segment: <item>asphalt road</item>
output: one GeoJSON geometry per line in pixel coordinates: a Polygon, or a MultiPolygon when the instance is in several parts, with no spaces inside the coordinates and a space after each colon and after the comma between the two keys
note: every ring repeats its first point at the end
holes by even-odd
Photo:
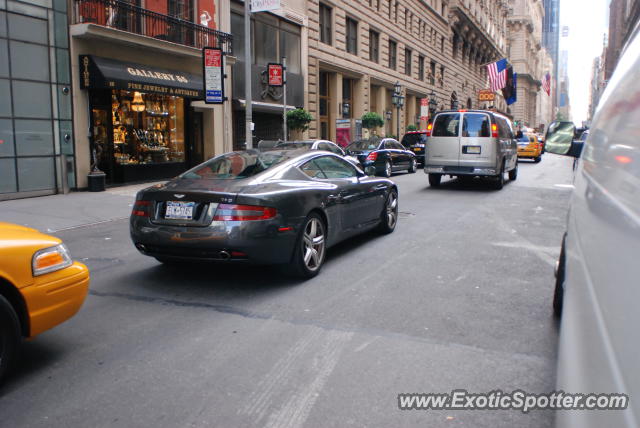
{"type": "Polygon", "coordinates": [[[393,175],[399,187],[401,220],[392,235],[367,234],[331,249],[321,275],[304,283],[281,276],[277,269],[226,265],[186,266],[182,269],[169,268],[139,254],[130,243],[126,219],[58,232],[76,258],[84,261],[92,270],[91,292],[84,306],[75,318],[23,345],[19,366],[0,389],[0,425],[6,427],[405,427],[551,427],[554,415],[548,411],[438,411],[398,410],[398,392],[447,392],[460,388],[479,393],[498,389],[546,392],[554,389],[557,340],[557,326],[551,314],[553,266],[558,255],[570,193],[571,159],[546,154],[541,164],[520,163],[520,177],[500,191],[490,190],[485,183],[444,182],[439,189],[430,188],[424,173],[393,175]]]}

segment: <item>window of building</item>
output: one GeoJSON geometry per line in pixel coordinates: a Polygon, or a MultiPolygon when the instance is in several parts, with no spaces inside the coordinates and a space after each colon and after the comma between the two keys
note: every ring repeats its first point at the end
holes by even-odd
{"type": "Polygon", "coordinates": [[[444,36],[441,36],[440,45],[441,52],[444,54],[444,50],[445,38],[444,36]]]}
{"type": "Polygon", "coordinates": [[[329,73],[325,72],[320,72],[319,79],[319,111],[320,133],[320,139],[329,139],[329,120],[330,116],[329,111],[330,100],[329,81],[329,73]]]}
{"type": "Polygon", "coordinates": [[[388,3],[388,15],[390,21],[392,18],[392,0],[389,0],[388,3]]]}
{"type": "Polygon", "coordinates": [[[445,68],[446,67],[442,66],[440,68],[440,76],[441,76],[439,84],[440,84],[440,87],[444,87],[445,73],[445,68]]]}
{"type": "Polygon", "coordinates": [[[268,23],[260,21],[255,21],[253,26],[254,32],[254,40],[260,40],[260,43],[254,43],[254,64],[261,65],[265,65],[271,62],[279,62],[277,53],[278,42],[277,44],[278,31],[277,27],[268,23]]]}
{"type": "Polygon", "coordinates": [[[398,8],[399,4],[396,0],[394,7],[394,15],[395,21],[397,24],[399,17],[398,12],[398,8]]]}
{"type": "Polygon", "coordinates": [[[411,49],[405,48],[405,71],[404,69],[405,74],[411,76],[412,62],[412,53],[411,49]]]}
{"type": "Polygon", "coordinates": [[[430,64],[430,68],[429,83],[432,85],[436,84],[435,83],[436,65],[435,61],[431,61],[430,64]]]}
{"type": "Polygon", "coordinates": [[[342,111],[341,111],[343,119],[353,118],[353,98],[355,79],[343,78],[342,99],[342,111]]]}
{"type": "Polygon", "coordinates": [[[332,8],[326,5],[321,3],[319,7],[320,34],[320,41],[327,44],[332,45],[332,8]]]}
{"type": "Polygon", "coordinates": [[[455,33],[454,32],[452,43],[452,55],[453,59],[456,59],[458,52],[459,36],[455,33]]]}
{"type": "Polygon", "coordinates": [[[301,74],[301,44],[300,35],[281,29],[280,34],[280,56],[286,57],[287,61],[287,71],[292,73],[301,74]]]}
{"type": "Polygon", "coordinates": [[[358,40],[357,36],[358,28],[358,22],[350,18],[346,18],[346,48],[347,52],[357,55],[357,44],[358,40]]]}
{"type": "Polygon", "coordinates": [[[425,57],[420,55],[418,59],[418,79],[421,81],[425,80],[424,79],[424,74],[425,68],[424,70],[425,62],[425,57]]]}
{"type": "Polygon", "coordinates": [[[377,64],[379,60],[379,35],[376,31],[370,30],[369,33],[369,59],[377,64]]]}
{"type": "Polygon", "coordinates": [[[397,42],[393,41],[394,40],[389,40],[389,68],[395,70],[397,66],[397,42]]]}

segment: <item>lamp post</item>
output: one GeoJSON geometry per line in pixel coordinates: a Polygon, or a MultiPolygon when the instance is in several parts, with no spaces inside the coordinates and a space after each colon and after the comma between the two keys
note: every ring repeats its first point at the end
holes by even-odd
{"type": "Polygon", "coordinates": [[[429,95],[429,115],[431,119],[437,109],[437,97],[434,91],[432,90],[429,95]]]}
{"type": "Polygon", "coordinates": [[[398,80],[394,86],[394,91],[392,95],[392,104],[396,107],[397,115],[396,119],[397,121],[397,138],[400,138],[400,111],[404,104],[404,96],[402,96],[402,87],[398,80]]]}

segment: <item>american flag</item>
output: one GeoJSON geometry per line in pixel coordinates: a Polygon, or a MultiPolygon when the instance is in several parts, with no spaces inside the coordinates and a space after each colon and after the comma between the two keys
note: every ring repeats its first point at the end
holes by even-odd
{"type": "Polygon", "coordinates": [[[496,91],[501,89],[505,87],[507,79],[506,71],[508,63],[506,58],[497,61],[493,63],[487,65],[490,88],[491,91],[496,91]]]}
{"type": "Polygon", "coordinates": [[[547,72],[543,79],[542,86],[547,95],[550,96],[551,88],[551,77],[549,73],[550,72],[547,72]]]}

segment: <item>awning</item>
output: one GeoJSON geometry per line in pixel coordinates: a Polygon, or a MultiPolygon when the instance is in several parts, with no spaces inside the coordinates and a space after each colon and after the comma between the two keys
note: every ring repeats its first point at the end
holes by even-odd
{"type": "Polygon", "coordinates": [[[120,89],[189,98],[203,99],[203,81],[201,76],[179,71],[171,70],[88,55],[80,55],[80,89],[96,88],[109,89],[120,89]]]}

